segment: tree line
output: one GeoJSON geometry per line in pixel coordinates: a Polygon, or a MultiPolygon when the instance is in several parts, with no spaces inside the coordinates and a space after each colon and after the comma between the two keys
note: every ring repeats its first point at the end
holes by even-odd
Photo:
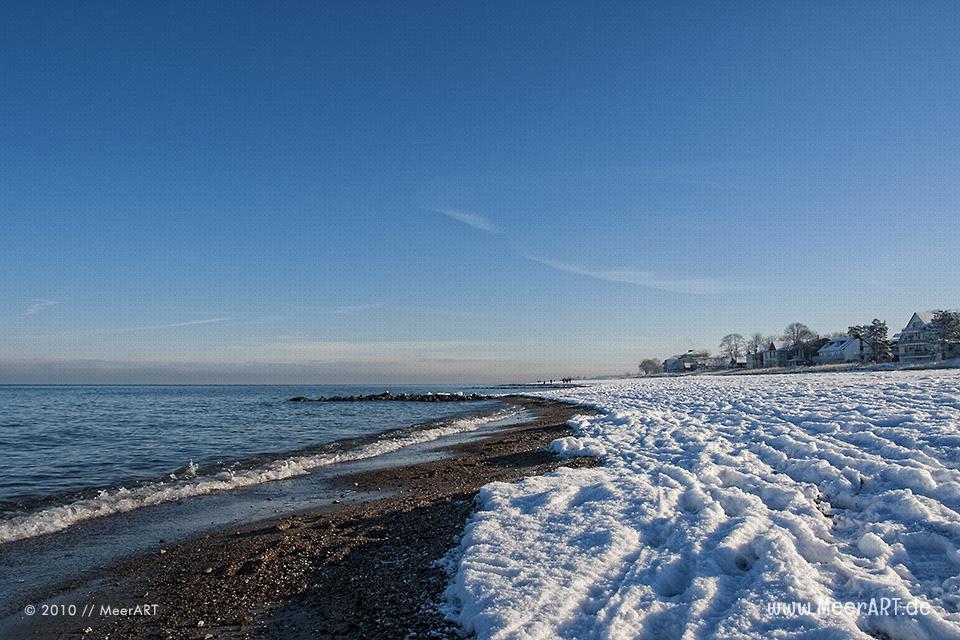
{"type": "MultiPolygon", "coordinates": [[[[751,353],[759,353],[767,349],[770,344],[779,340],[796,349],[822,338],[852,337],[861,339],[861,352],[865,351],[864,344],[870,348],[870,358],[875,362],[889,361],[893,357],[892,344],[888,336],[888,328],[886,322],[875,318],[868,324],[850,326],[846,333],[838,332],[822,337],[802,322],[794,322],[788,325],[780,336],[770,336],[757,332],[746,338],[742,334],[734,333],[728,334],[721,339],[719,346],[719,354],[728,359],[737,360],[751,353]]],[[[960,341],[960,310],[936,310],[933,317],[933,327],[941,359],[945,359],[947,346],[951,343],[960,341]]],[[[654,359],[644,359],[639,366],[640,370],[649,376],[663,371],[662,363],[654,359]]]]}

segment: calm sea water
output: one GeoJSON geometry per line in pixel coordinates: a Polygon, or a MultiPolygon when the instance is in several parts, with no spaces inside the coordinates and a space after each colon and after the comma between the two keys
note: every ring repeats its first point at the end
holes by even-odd
{"type": "MultiPolygon", "coordinates": [[[[366,394],[384,392],[385,386],[0,386],[0,450],[4,459],[0,469],[0,516],[10,516],[43,504],[61,502],[99,489],[130,486],[198,472],[204,474],[240,467],[254,459],[271,458],[352,437],[368,435],[489,408],[498,403],[414,403],[392,402],[337,403],[289,403],[288,398],[298,395],[366,394]]],[[[393,387],[392,392],[455,391],[468,388],[393,387]]]]}

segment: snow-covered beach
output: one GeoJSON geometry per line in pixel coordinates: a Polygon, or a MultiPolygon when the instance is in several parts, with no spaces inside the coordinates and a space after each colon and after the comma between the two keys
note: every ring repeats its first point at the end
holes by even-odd
{"type": "MultiPolygon", "coordinates": [[[[433,442],[422,459],[400,456],[395,462],[351,471],[330,486],[347,497],[330,505],[282,513],[178,541],[151,538],[148,552],[85,576],[59,595],[39,592],[31,604],[147,603],[159,605],[155,616],[129,619],[31,618],[20,613],[25,602],[10,601],[0,623],[2,637],[25,637],[42,627],[49,637],[93,628],[93,637],[137,638],[159,633],[186,639],[202,634],[260,637],[415,637],[499,639],[602,638],[960,638],[960,371],[935,371],[737,376],[692,376],[598,383],[578,388],[539,390],[535,394],[561,403],[515,397],[504,399],[532,413],[529,421],[433,442]]],[[[133,511],[149,515],[149,509],[188,513],[189,500],[133,511]]],[[[9,544],[50,545],[68,531],[9,544]]],[[[253,493],[304,480],[310,475],[250,488],[253,493]]],[[[77,533],[96,522],[77,524],[77,533]]]]}
{"type": "Polygon", "coordinates": [[[692,638],[715,637],[836,638],[948,638],[960,636],[960,371],[942,371],[739,377],[692,377],[629,381],[542,394],[595,407],[600,415],[575,419],[575,436],[554,441],[552,448],[563,455],[603,455],[604,467],[564,470],[512,484],[496,483],[483,488],[459,546],[450,554],[452,577],[447,595],[449,615],[479,638],[692,638]]]}

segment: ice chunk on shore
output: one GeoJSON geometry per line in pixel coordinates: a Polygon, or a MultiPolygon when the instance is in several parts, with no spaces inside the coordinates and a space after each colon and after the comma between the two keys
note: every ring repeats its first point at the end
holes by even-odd
{"type": "Polygon", "coordinates": [[[564,437],[551,442],[549,449],[562,457],[587,456],[593,456],[600,457],[605,455],[606,451],[602,444],[597,440],[588,438],[568,437],[564,437]]]}
{"type": "Polygon", "coordinates": [[[873,533],[868,532],[861,537],[857,544],[860,551],[867,557],[874,558],[886,555],[890,552],[890,547],[880,537],[873,533]]]}

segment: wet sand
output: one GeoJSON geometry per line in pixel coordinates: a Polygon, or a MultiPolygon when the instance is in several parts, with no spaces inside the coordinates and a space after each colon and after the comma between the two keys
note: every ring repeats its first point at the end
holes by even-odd
{"type": "Polygon", "coordinates": [[[448,578],[438,562],[454,545],[474,507],[474,495],[483,484],[542,474],[561,466],[592,466],[598,461],[588,458],[558,459],[543,448],[552,440],[570,433],[565,421],[586,409],[544,400],[510,396],[506,400],[535,414],[535,419],[497,431],[488,436],[448,447],[452,457],[401,467],[369,470],[338,478],[345,490],[367,496],[369,500],[332,506],[206,535],[122,564],[94,582],[77,585],[49,603],[77,607],[59,615],[42,615],[43,604],[33,616],[18,615],[19,624],[7,630],[25,638],[416,638],[461,638],[436,608],[448,578]],[[131,609],[113,615],[102,607],[131,609]]]}

